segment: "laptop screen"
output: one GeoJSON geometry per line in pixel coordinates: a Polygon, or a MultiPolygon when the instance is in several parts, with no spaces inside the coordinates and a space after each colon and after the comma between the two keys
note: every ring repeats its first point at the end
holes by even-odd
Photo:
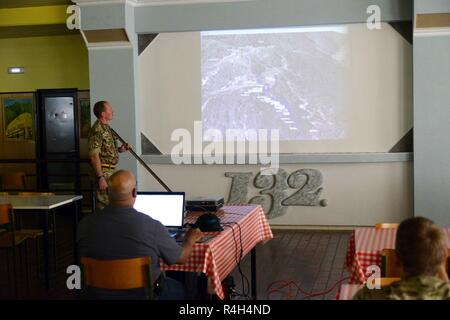
{"type": "Polygon", "coordinates": [[[138,211],[147,215],[154,219],[160,221],[165,227],[180,228],[184,225],[184,204],[185,192],[138,192],[134,207],[138,211]]]}

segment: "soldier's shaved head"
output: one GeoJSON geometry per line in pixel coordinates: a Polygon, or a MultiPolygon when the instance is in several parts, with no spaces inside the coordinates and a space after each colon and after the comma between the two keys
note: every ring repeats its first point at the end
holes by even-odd
{"type": "Polygon", "coordinates": [[[136,180],[132,172],[125,170],[119,170],[112,175],[109,179],[108,193],[110,202],[112,204],[124,204],[126,205],[132,202],[131,205],[135,204],[134,203],[136,190],[136,180]]]}

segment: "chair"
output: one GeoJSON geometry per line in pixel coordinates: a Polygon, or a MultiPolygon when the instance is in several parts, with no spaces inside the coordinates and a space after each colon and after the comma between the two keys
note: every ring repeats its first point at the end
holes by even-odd
{"type": "Polygon", "coordinates": [[[375,225],[375,229],[393,229],[398,228],[399,224],[397,223],[379,223],[375,225]]]}
{"type": "Polygon", "coordinates": [[[380,279],[380,283],[381,287],[389,286],[390,285],[394,282],[398,281],[402,278],[396,277],[381,277],[380,279]]]}
{"type": "MultiPolygon", "coordinates": [[[[26,244],[26,241],[29,237],[25,234],[20,234],[16,233],[14,223],[14,217],[11,204],[0,204],[0,225],[5,225],[11,229],[10,231],[7,230],[1,233],[0,234],[0,248],[3,248],[7,250],[6,255],[6,261],[8,277],[8,282],[10,282],[9,258],[9,254],[8,249],[12,249],[13,253],[13,263],[14,285],[14,292],[17,293],[17,279],[16,256],[16,247],[17,247],[24,243],[26,244]]],[[[27,254],[25,254],[25,264],[26,266],[27,284],[29,290],[29,284],[30,278],[28,265],[28,258],[27,254]]],[[[22,254],[20,254],[20,261],[22,265],[22,254]]],[[[26,253],[28,252],[28,247],[26,247],[26,253]]]]}
{"type": "Polygon", "coordinates": [[[55,193],[51,192],[18,192],[18,195],[21,196],[48,196],[55,195],[55,193]]]}
{"type": "Polygon", "coordinates": [[[383,249],[381,252],[382,262],[381,275],[382,277],[397,278],[401,276],[401,273],[399,268],[395,251],[395,249],[383,249]]]}
{"type": "MultiPolygon", "coordinates": [[[[384,249],[381,251],[382,261],[382,277],[400,277],[401,275],[401,271],[399,268],[395,251],[395,249],[384,249]]],[[[447,257],[446,262],[446,269],[448,274],[450,275],[450,249],[448,249],[447,257]]]]}
{"type": "MultiPolygon", "coordinates": [[[[44,230],[40,229],[20,228],[22,229],[17,230],[17,233],[26,235],[30,238],[35,240],[36,252],[37,270],[37,274],[40,275],[40,270],[39,247],[39,237],[43,236],[44,230]]],[[[55,272],[57,268],[56,259],[57,261],[56,248],[56,219],[55,214],[52,210],[52,228],[48,232],[53,234],[53,255],[55,262],[55,272]]],[[[49,196],[56,194],[52,192],[18,192],[18,196],[49,196]]]]}
{"type": "Polygon", "coordinates": [[[11,173],[5,173],[1,174],[1,186],[3,190],[25,190],[26,188],[26,179],[25,181],[26,174],[23,172],[13,172],[11,173]]]}
{"type": "Polygon", "coordinates": [[[450,278],[450,249],[448,249],[448,251],[446,263],[446,267],[447,273],[449,276],[450,278]]]}
{"type": "Polygon", "coordinates": [[[149,257],[143,257],[127,259],[107,260],[101,260],[85,257],[81,257],[80,261],[83,269],[83,289],[93,288],[107,290],[126,290],[142,288],[146,288],[146,294],[148,299],[153,299],[153,282],[151,270],[151,261],[149,257]]]}

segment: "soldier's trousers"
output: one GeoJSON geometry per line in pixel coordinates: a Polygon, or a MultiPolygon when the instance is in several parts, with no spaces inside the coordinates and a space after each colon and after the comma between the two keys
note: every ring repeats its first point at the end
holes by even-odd
{"type": "MultiPolygon", "coordinates": [[[[99,188],[98,183],[98,179],[96,180],[94,184],[95,185],[94,189],[95,197],[95,209],[100,210],[98,209],[102,209],[109,204],[109,202],[107,190],[103,191],[100,191],[99,188]]],[[[102,172],[105,179],[106,179],[107,183],[109,183],[109,179],[112,174],[114,173],[114,169],[106,168],[102,168],[102,172]]]]}

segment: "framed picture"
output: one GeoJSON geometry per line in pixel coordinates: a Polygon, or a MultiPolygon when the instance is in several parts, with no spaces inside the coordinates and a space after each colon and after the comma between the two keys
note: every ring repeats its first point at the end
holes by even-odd
{"type": "Polygon", "coordinates": [[[34,141],[34,114],[33,110],[34,96],[31,92],[30,94],[4,95],[1,100],[2,100],[4,127],[4,134],[5,140],[14,141],[34,141]]]}
{"type": "Polygon", "coordinates": [[[83,139],[87,139],[89,134],[89,132],[91,125],[91,121],[90,100],[88,99],[81,98],[79,99],[79,103],[80,131],[80,138],[83,139]]]}

